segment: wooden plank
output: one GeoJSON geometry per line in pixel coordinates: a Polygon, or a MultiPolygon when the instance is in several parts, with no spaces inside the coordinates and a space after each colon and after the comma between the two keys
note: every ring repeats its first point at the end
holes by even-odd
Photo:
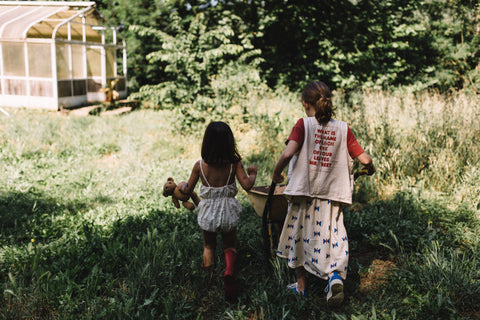
{"type": "Polygon", "coordinates": [[[136,109],[139,105],[139,102],[136,100],[130,100],[122,99],[124,100],[120,100],[116,101],[119,106],[122,107],[132,107],[132,110],[136,109]]]}
{"type": "Polygon", "coordinates": [[[111,110],[105,111],[100,113],[100,116],[112,116],[119,115],[130,112],[132,109],[132,107],[121,107],[111,110]]]}
{"type": "Polygon", "coordinates": [[[95,106],[89,106],[71,110],[68,114],[72,116],[80,117],[84,117],[88,116],[92,114],[98,114],[100,111],[102,107],[98,105],[93,105],[95,106]]]}

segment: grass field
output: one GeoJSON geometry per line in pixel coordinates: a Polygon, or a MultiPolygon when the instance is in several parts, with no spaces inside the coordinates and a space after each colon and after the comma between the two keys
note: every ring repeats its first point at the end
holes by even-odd
{"type": "MultiPolygon", "coordinates": [[[[199,157],[204,124],[198,132],[181,131],[179,114],[173,111],[143,109],[118,117],[66,117],[54,112],[5,108],[12,116],[0,115],[0,318],[9,319],[364,319],[480,319],[480,134],[480,100],[478,96],[459,92],[451,95],[372,92],[364,92],[347,98],[337,93],[334,103],[338,106],[336,118],[348,122],[360,143],[374,159],[378,172],[372,177],[361,177],[355,187],[355,203],[345,210],[345,222],[349,235],[351,256],[345,289],[346,299],[342,307],[331,311],[325,304],[325,281],[309,277],[309,299],[302,299],[288,293],[283,287],[295,279],[283,260],[275,259],[269,267],[262,254],[261,222],[242,190],[238,196],[244,209],[239,226],[237,271],[241,289],[239,303],[231,305],[224,302],[221,277],[223,265],[220,252],[215,270],[218,280],[208,290],[201,267],[202,241],[195,214],[184,209],[176,210],[171,200],[162,196],[162,186],[170,175],[178,181],[187,179],[194,163],[199,157]]],[[[256,185],[270,185],[271,173],[291,127],[303,113],[296,97],[287,93],[252,97],[240,110],[231,109],[225,117],[234,130],[245,165],[256,164],[260,167],[256,185]]]]}

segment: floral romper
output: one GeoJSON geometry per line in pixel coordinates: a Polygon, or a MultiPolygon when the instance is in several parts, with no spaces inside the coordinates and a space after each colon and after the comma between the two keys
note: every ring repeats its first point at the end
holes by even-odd
{"type": "MultiPolygon", "coordinates": [[[[242,207],[238,200],[235,198],[238,191],[236,185],[236,181],[221,187],[214,187],[210,186],[203,172],[202,159],[200,165],[202,175],[208,186],[201,184],[200,193],[201,200],[198,206],[198,223],[202,230],[213,232],[227,232],[233,230],[238,224],[242,207]]],[[[231,164],[230,171],[228,181],[230,180],[232,172],[233,164],[231,164]]]]}

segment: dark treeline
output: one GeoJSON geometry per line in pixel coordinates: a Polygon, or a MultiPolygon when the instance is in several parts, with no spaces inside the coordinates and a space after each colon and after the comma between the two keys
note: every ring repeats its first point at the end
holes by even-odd
{"type": "Polygon", "coordinates": [[[242,67],[248,66],[258,71],[262,82],[271,87],[282,85],[295,89],[303,86],[307,80],[321,78],[327,80],[332,88],[351,90],[361,87],[385,88],[402,85],[413,86],[417,89],[434,88],[442,91],[467,88],[477,91],[479,80],[480,5],[474,0],[342,0],[331,1],[319,0],[213,0],[207,1],[161,0],[98,0],[98,8],[114,25],[125,25],[123,33],[127,40],[129,60],[130,91],[137,91],[146,85],[150,96],[154,90],[158,100],[181,101],[187,96],[211,94],[211,79],[226,72],[246,73],[242,67]],[[171,83],[177,88],[185,88],[186,94],[172,93],[171,83]]]}

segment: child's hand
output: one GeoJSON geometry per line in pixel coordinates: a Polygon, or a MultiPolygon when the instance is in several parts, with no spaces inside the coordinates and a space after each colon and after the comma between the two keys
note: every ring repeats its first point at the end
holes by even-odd
{"type": "Polygon", "coordinates": [[[284,177],[283,174],[279,174],[279,175],[274,174],[272,178],[272,182],[276,183],[280,183],[284,181],[284,177]]]}
{"type": "Polygon", "coordinates": [[[369,176],[373,175],[376,171],[375,167],[374,167],[373,163],[371,163],[369,164],[364,166],[361,170],[361,171],[365,171],[368,176],[369,176]]]}
{"type": "Polygon", "coordinates": [[[256,165],[252,165],[248,167],[247,168],[247,172],[249,176],[251,175],[255,175],[255,176],[257,175],[257,171],[258,169],[256,165]]]}

